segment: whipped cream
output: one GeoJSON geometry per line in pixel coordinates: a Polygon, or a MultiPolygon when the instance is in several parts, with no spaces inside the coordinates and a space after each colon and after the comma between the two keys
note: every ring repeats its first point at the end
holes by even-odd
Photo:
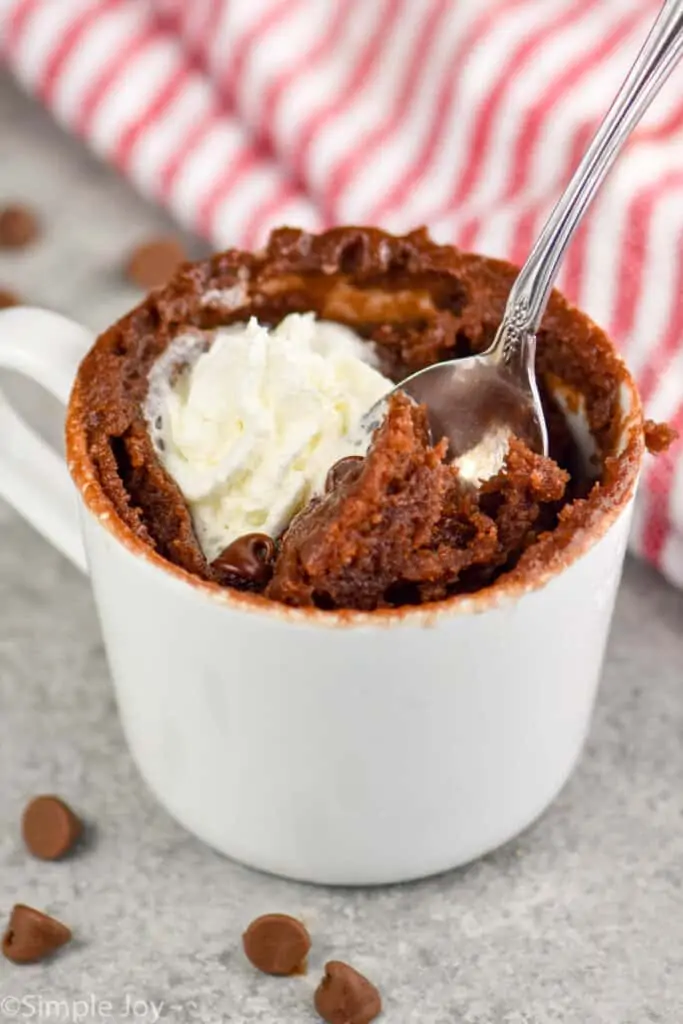
{"type": "Polygon", "coordinates": [[[500,425],[489,430],[479,443],[454,460],[454,464],[457,468],[461,480],[471,484],[478,485],[495,476],[504,468],[513,435],[508,426],[500,425]]]}
{"type": "Polygon", "coordinates": [[[349,329],[336,323],[316,320],[313,314],[291,314],[272,330],[254,319],[208,332],[192,331],[177,337],[152,368],[144,413],[158,457],[180,488],[190,508],[199,544],[210,562],[233,541],[246,533],[261,532],[276,538],[312,496],[323,491],[326,474],[334,462],[357,451],[349,435],[365,412],[392,389],[393,383],[376,369],[373,349],[349,329]]]}

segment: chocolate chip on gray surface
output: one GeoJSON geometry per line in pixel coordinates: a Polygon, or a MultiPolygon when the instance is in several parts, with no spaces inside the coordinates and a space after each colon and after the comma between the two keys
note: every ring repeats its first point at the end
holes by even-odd
{"type": "Polygon", "coordinates": [[[22,204],[12,204],[0,209],[0,248],[22,248],[30,244],[37,239],[39,232],[39,224],[36,215],[29,207],[22,204]]]}
{"type": "Polygon", "coordinates": [[[0,287],[0,309],[8,308],[13,306],[20,305],[21,301],[18,295],[14,292],[12,290],[0,287]]]}
{"type": "Polygon", "coordinates": [[[276,551],[275,543],[270,536],[260,533],[250,533],[238,538],[225,548],[221,554],[212,562],[211,567],[220,582],[226,585],[252,584],[262,586],[266,584],[271,577],[276,551]]]}
{"type": "Polygon", "coordinates": [[[332,466],[328,472],[325,483],[325,491],[329,493],[342,482],[352,482],[359,474],[365,460],[363,456],[348,456],[341,459],[332,466]]]}
{"type": "Polygon", "coordinates": [[[332,961],[325,964],[325,976],[316,990],[314,999],[316,1011],[329,1024],[368,1024],[380,1014],[382,1009],[381,996],[375,986],[365,977],[350,966],[342,962],[332,961]]]}
{"type": "Polygon", "coordinates": [[[243,945],[246,956],[252,964],[264,973],[283,976],[303,972],[306,958],[312,944],[308,931],[300,921],[288,915],[280,914],[267,914],[253,920],[243,935],[243,945]]]}
{"type": "Polygon", "coordinates": [[[72,933],[66,925],[34,908],[18,903],[12,910],[9,923],[2,940],[2,951],[5,957],[16,964],[34,963],[43,960],[70,941],[72,933]]]}
{"type": "Polygon", "coordinates": [[[130,256],[126,265],[126,277],[134,284],[143,289],[148,290],[162,285],[166,283],[186,257],[185,252],[180,242],[173,238],[158,238],[141,244],[134,249],[130,256]]]}
{"type": "Polygon", "coordinates": [[[44,860],[56,860],[69,853],[81,837],[83,826],[81,821],[71,808],[60,798],[54,795],[40,795],[31,800],[24,810],[22,821],[22,833],[25,844],[33,855],[44,860]]]}

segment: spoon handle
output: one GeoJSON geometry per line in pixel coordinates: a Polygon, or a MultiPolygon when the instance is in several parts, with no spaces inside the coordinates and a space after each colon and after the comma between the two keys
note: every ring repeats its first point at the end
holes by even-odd
{"type": "Polygon", "coordinates": [[[533,367],[535,339],[562,258],[585,211],[632,131],[669,75],[683,51],[683,0],[666,0],[628,75],[566,189],[553,210],[510,292],[503,320],[492,349],[498,352],[503,362],[525,369],[533,367]]]}

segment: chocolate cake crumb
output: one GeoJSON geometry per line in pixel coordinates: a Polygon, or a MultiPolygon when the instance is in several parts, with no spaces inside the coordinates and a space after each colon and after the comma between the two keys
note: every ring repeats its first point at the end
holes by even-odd
{"type": "Polygon", "coordinates": [[[648,418],[644,424],[645,445],[648,451],[652,454],[658,454],[667,450],[678,438],[678,432],[667,424],[663,423],[658,423],[648,418]]]}

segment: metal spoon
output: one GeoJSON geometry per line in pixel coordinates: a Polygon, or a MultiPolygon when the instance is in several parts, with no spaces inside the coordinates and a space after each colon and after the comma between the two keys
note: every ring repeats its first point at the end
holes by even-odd
{"type": "MultiPolygon", "coordinates": [[[[565,191],[555,207],[510,291],[503,318],[491,347],[484,354],[435,364],[408,377],[395,388],[428,408],[433,439],[448,438],[451,458],[457,462],[461,477],[476,485],[502,468],[511,435],[518,437],[537,453],[548,454],[548,435],[534,368],[536,336],[562,258],[583,215],[625,143],[678,60],[683,49],[683,0],[666,0],[625,81],[565,191]]],[[[393,391],[368,411],[361,421],[357,444],[365,449],[385,415],[387,400],[393,391]]]]}

